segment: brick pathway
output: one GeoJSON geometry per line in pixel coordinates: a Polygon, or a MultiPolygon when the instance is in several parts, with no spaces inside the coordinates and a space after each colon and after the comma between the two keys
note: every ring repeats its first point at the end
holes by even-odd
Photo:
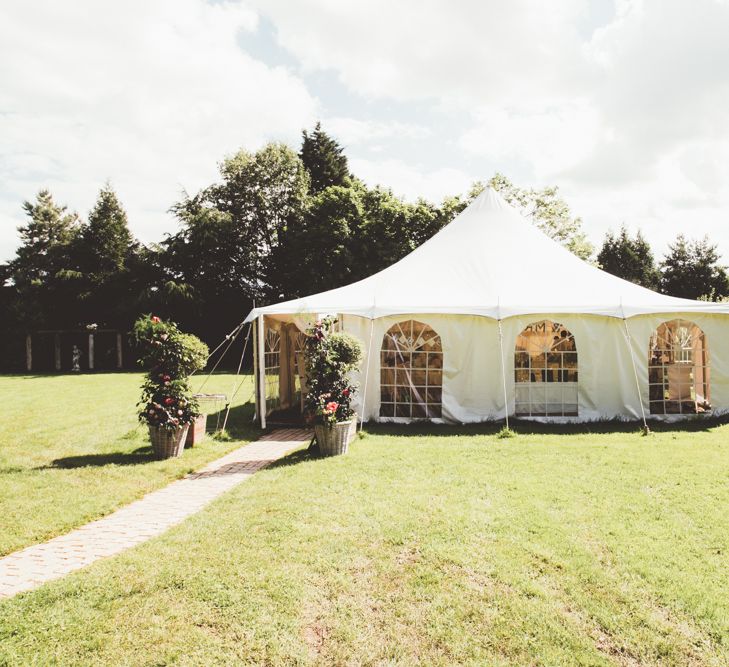
{"type": "Polygon", "coordinates": [[[244,446],[211,463],[206,467],[140,499],[103,518],[42,544],[35,545],[0,558],[0,598],[9,597],[21,592],[30,590],[88,565],[101,558],[114,555],[160,534],[202,509],[205,505],[310,438],[310,432],[302,429],[281,429],[265,435],[255,442],[244,446]]]}

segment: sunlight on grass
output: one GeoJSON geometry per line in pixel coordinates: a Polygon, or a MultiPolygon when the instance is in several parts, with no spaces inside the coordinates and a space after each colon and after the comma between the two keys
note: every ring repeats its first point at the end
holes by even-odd
{"type": "MultiPolygon", "coordinates": [[[[182,458],[159,461],[153,459],[146,429],[136,421],[136,408],[142,376],[136,373],[32,376],[0,376],[0,394],[4,399],[5,414],[0,426],[0,510],[2,525],[0,532],[0,555],[49,538],[104,515],[230,451],[257,434],[250,422],[252,408],[241,405],[250,395],[247,385],[243,387],[231,412],[234,436],[222,443],[208,438],[199,446],[186,450],[182,458]]],[[[231,375],[213,375],[204,391],[230,393],[235,378],[231,375]]]]}
{"type": "Polygon", "coordinates": [[[263,471],[163,537],[17,599],[0,603],[0,663],[119,664],[287,664],[688,665],[727,665],[729,658],[729,529],[725,516],[729,501],[729,427],[692,425],[690,430],[661,429],[644,439],[632,424],[545,428],[518,423],[518,438],[500,440],[497,427],[374,427],[343,457],[312,459],[302,450],[263,471]]]}

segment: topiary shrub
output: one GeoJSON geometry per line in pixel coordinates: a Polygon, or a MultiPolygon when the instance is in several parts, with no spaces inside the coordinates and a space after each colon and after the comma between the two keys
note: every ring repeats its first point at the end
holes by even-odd
{"type": "Polygon", "coordinates": [[[355,415],[350,404],[359,386],[351,381],[351,374],[358,366],[362,359],[363,349],[361,342],[350,334],[331,330],[338,320],[332,318],[324,318],[308,329],[305,350],[308,390],[305,400],[307,410],[314,418],[316,423],[330,425],[349,420],[355,415]]]}
{"type": "Polygon", "coordinates": [[[204,368],[208,355],[208,346],[194,335],[182,333],[174,322],[164,322],[158,317],[148,315],[138,318],[133,329],[133,337],[140,355],[138,363],[148,370],[142,389],[142,397],[140,401],[139,420],[151,426],[173,429],[193,422],[200,414],[198,405],[192,394],[188,379],[189,375],[204,368]]]}

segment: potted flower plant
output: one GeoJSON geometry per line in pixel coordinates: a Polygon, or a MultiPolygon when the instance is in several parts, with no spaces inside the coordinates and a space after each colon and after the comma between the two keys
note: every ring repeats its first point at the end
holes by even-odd
{"type": "Polygon", "coordinates": [[[181,456],[189,426],[200,414],[187,379],[191,373],[204,368],[208,355],[208,347],[195,336],[182,333],[173,322],[164,322],[157,316],[142,316],[134,325],[133,336],[142,356],[138,361],[148,369],[142,388],[139,419],[148,425],[151,440],[155,454],[159,459],[181,456]]]}
{"type": "Polygon", "coordinates": [[[351,374],[358,366],[362,358],[362,346],[358,339],[346,333],[332,331],[337,319],[326,318],[317,322],[307,330],[305,349],[307,385],[306,404],[307,412],[313,417],[315,433],[320,453],[327,456],[346,453],[350,442],[356,432],[356,415],[350,405],[358,386],[351,381],[351,374]]]}

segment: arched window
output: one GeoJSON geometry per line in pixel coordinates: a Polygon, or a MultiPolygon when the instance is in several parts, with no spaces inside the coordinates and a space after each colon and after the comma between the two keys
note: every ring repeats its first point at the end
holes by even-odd
{"type": "Polygon", "coordinates": [[[440,336],[428,325],[414,320],[409,320],[393,325],[384,336],[381,351],[381,398],[380,417],[401,417],[415,419],[440,418],[442,414],[442,379],[443,355],[440,336]]]}
{"type": "Polygon", "coordinates": [[[655,414],[695,414],[710,411],[709,354],[705,335],[699,327],[692,322],[680,319],[675,319],[661,324],[651,335],[649,353],[649,391],[650,413],[655,414]]]}
{"type": "Polygon", "coordinates": [[[264,345],[264,362],[266,415],[280,406],[280,369],[281,361],[280,357],[281,347],[281,339],[280,332],[272,328],[267,328],[265,332],[264,345]]]}
{"type": "Polygon", "coordinates": [[[578,366],[577,349],[573,335],[562,325],[548,320],[543,320],[528,325],[517,337],[515,348],[515,392],[516,396],[515,415],[520,416],[578,416],[578,366]]]}

